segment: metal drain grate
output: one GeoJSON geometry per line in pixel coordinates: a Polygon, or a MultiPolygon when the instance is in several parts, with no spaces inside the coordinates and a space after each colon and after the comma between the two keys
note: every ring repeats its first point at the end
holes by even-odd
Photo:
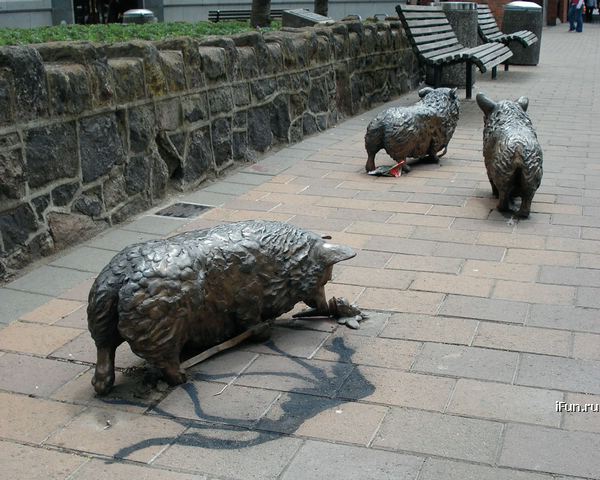
{"type": "Polygon", "coordinates": [[[187,203],[175,203],[155,213],[155,215],[162,216],[170,217],[187,218],[192,218],[197,216],[201,213],[213,207],[210,206],[187,203]]]}

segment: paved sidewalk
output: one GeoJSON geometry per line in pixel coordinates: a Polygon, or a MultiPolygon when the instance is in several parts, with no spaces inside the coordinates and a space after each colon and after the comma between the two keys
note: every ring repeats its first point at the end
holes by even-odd
{"type": "MultiPolygon", "coordinates": [[[[583,34],[567,33],[565,25],[543,31],[542,63],[536,67],[513,67],[494,81],[479,77],[475,88],[496,99],[529,96],[529,109],[544,149],[544,177],[528,220],[520,221],[499,215],[486,177],[481,154],[482,115],[474,101],[462,101],[460,123],[441,165],[420,165],[399,179],[367,177],[363,171],[366,156],[363,143],[366,124],[382,107],[416,102],[416,92],[272,155],[198,191],[171,200],[217,206],[191,221],[148,214],[114,229],[33,270],[0,289],[0,467],[4,478],[51,479],[285,479],[538,480],[586,478],[600,479],[600,413],[556,413],[556,402],[600,404],[600,173],[598,123],[600,104],[600,25],[585,25],[583,34]],[[244,345],[191,369],[188,383],[176,388],[144,386],[142,362],[123,344],[117,353],[118,374],[113,394],[97,399],[90,384],[96,352],[86,327],[85,302],[94,275],[126,244],[229,221],[256,218],[283,220],[325,234],[358,250],[357,258],[337,266],[327,295],[345,296],[373,314],[356,332],[329,321],[280,319],[270,343],[244,345]]],[[[386,163],[385,152],[378,153],[377,164],[386,163]]]]}

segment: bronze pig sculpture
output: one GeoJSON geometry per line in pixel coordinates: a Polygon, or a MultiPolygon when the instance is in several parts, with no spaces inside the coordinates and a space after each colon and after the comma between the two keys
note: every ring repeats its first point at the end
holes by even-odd
{"type": "Polygon", "coordinates": [[[90,291],[88,310],[88,326],[97,348],[97,364],[92,383],[98,395],[107,393],[114,383],[114,360],[116,348],[124,341],[128,342],[133,352],[161,369],[168,383],[174,385],[187,381],[180,368],[180,354],[184,346],[205,349],[229,339],[268,319],[273,319],[290,310],[301,301],[327,315],[329,310],[323,286],[331,279],[333,264],[356,256],[354,251],[348,247],[326,243],[320,236],[285,223],[265,221],[245,221],[181,234],[167,239],[155,240],[129,246],[116,255],[99,274],[90,291]]]}
{"type": "Polygon", "coordinates": [[[365,167],[367,173],[375,170],[375,155],[383,148],[398,163],[404,163],[403,171],[411,171],[405,163],[407,157],[420,158],[428,156],[431,161],[439,162],[439,157],[443,156],[454,133],[459,117],[460,104],[456,88],[439,88],[435,89],[427,87],[420,90],[418,94],[421,100],[414,105],[407,107],[395,107],[387,109],[379,114],[369,123],[365,137],[365,145],[368,157],[365,167]],[[441,150],[445,150],[442,154],[438,155],[441,150]]]}
{"type": "Polygon", "coordinates": [[[483,151],[485,165],[494,196],[499,198],[497,209],[503,212],[510,212],[514,197],[521,197],[520,209],[516,212],[517,217],[525,218],[529,217],[532,200],[536,191],[540,185],[543,173],[543,154],[531,121],[526,112],[529,100],[525,97],[521,97],[515,102],[504,100],[497,103],[480,92],[476,97],[477,103],[484,114],[483,151]]]}

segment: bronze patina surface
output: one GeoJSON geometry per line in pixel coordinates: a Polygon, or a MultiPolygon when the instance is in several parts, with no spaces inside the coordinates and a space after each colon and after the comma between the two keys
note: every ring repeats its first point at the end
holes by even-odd
{"type": "Polygon", "coordinates": [[[526,97],[520,97],[516,102],[505,100],[495,102],[484,94],[480,92],[476,98],[478,104],[484,115],[483,150],[485,165],[494,196],[499,197],[498,210],[505,212],[512,212],[514,197],[521,197],[521,204],[519,209],[516,213],[517,217],[525,218],[529,216],[532,200],[536,191],[540,185],[543,173],[543,154],[532,123],[526,112],[529,102],[526,97]]]}
{"type": "MultiPolygon", "coordinates": [[[[405,162],[407,157],[418,158],[428,156],[430,160],[437,162],[443,154],[455,130],[459,118],[459,101],[456,88],[422,88],[418,93],[421,100],[412,106],[390,108],[377,115],[370,123],[365,136],[365,145],[368,156],[365,168],[367,172],[375,170],[375,156],[383,148],[398,163],[405,162]],[[442,155],[437,154],[444,149],[442,155]]],[[[409,171],[405,164],[404,170],[409,171]]]]}
{"type": "Polygon", "coordinates": [[[348,247],[326,243],[320,236],[285,223],[265,221],[246,221],[186,233],[162,240],[155,240],[130,246],[118,253],[100,273],[89,293],[88,326],[97,347],[98,361],[92,382],[99,395],[108,392],[114,383],[114,358],[116,348],[124,341],[128,342],[133,352],[160,368],[169,384],[185,383],[186,377],[180,366],[180,353],[185,346],[203,350],[223,342],[268,319],[273,319],[290,310],[301,301],[326,316],[330,313],[323,286],[331,279],[333,264],[356,256],[354,251],[348,247]]]}

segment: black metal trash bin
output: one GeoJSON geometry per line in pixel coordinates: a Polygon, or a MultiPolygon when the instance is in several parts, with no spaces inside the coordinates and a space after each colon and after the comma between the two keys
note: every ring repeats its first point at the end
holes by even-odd
{"type": "Polygon", "coordinates": [[[537,65],[539,62],[541,43],[543,20],[543,8],[538,4],[531,2],[518,0],[507,4],[504,8],[504,18],[502,31],[507,34],[516,32],[522,30],[529,30],[536,34],[539,41],[526,48],[516,41],[511,42],[509,45],[514,55],[507,61],[511,64],[522,65],[537,65]]]}

